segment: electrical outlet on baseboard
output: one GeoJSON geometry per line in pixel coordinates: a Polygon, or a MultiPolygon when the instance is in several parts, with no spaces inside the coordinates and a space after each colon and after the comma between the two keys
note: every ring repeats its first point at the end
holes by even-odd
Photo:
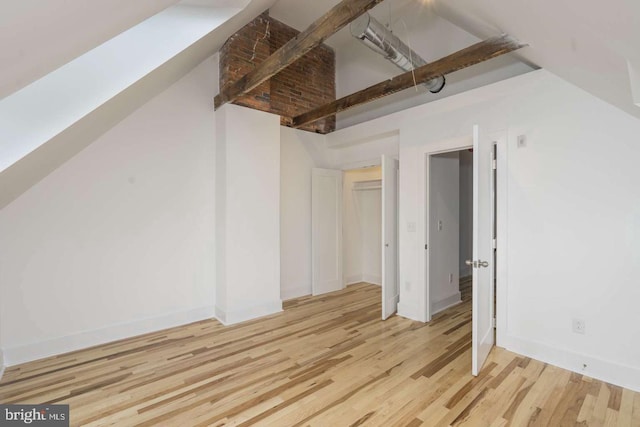
{"type": "Polygon", "coordinates": [[[579,334],[585,334],[586,325],[584,320],[582,319],[578,319],[574,318],[573,320],[572,329],[574,333],[579,334]]]}

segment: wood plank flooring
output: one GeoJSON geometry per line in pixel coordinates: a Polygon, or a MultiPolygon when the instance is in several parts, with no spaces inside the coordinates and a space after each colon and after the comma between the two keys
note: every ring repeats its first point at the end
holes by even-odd
{"type": "Polygon", "coordinates": [[[111,425],[134,426],[221,426],[225,425],[306,426],[526,426],[640,426],[640,394],[579,375],[495,348],[479,377],[470,376],[471,316],[469,297],[461,304],[443,312],[427,325],[397,317],[380,321],[380,287],[361,284],[322,297],[306,297],[286,302],[284,313],[226,328],[213,319],[9,368],[0,383],[0,403],[65,403],[71,406],[71,424],[86,426],[111,425]]]}

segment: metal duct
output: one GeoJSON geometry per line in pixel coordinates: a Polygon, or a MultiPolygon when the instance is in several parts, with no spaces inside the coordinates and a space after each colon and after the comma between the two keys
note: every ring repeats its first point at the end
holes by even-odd
{"type": "MultiPolygon", "coordinates": [[[[350,23],[350,30],[352,35],[360,40],[368,47],[379,54],[383,56],[404,71],[410,71],[414,69],[427,64],[428,63],[412,50],[403,42],[378,21],[366,12],[350,23]]],[[[433,93],[438,93],[445,87],[445,80],[444,75],[425,82],[425,86],[433,93]]]]}

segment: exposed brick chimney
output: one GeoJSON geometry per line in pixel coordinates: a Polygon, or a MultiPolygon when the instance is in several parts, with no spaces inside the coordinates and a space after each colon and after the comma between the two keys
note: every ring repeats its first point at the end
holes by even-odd
{"type": "MultiPolygon", "coordinates": [[[[335,80],[335,54],[333,49],[323,44],[310,52],[273,77],[245,95],[238,98],[234,103],[240,105],[280,115],[284,117],[293,117],[336,99],[335,80]]],[[[227,40],[220,51],[220,88],[223,89],[249,72],[288,41],[300,32],[270,17],[267,11],[260,15],[227,40]]],[[[304,126],[300,129],[324,134],[334,131],[336,122],[335,115],[304,126]]],[[[286,124],[283,118],[280,123],[286,124]]]]}

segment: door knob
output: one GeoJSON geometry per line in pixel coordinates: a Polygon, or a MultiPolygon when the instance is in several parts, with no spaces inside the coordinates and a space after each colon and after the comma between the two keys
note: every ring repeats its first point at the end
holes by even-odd
{"type": "Polygon", "coordinates": [[[489,263],[486,261],[478,261],[466,260],[465,263],[466,265],[471,266],[474,268],[487,267],[489,266],[489,263]]]}

